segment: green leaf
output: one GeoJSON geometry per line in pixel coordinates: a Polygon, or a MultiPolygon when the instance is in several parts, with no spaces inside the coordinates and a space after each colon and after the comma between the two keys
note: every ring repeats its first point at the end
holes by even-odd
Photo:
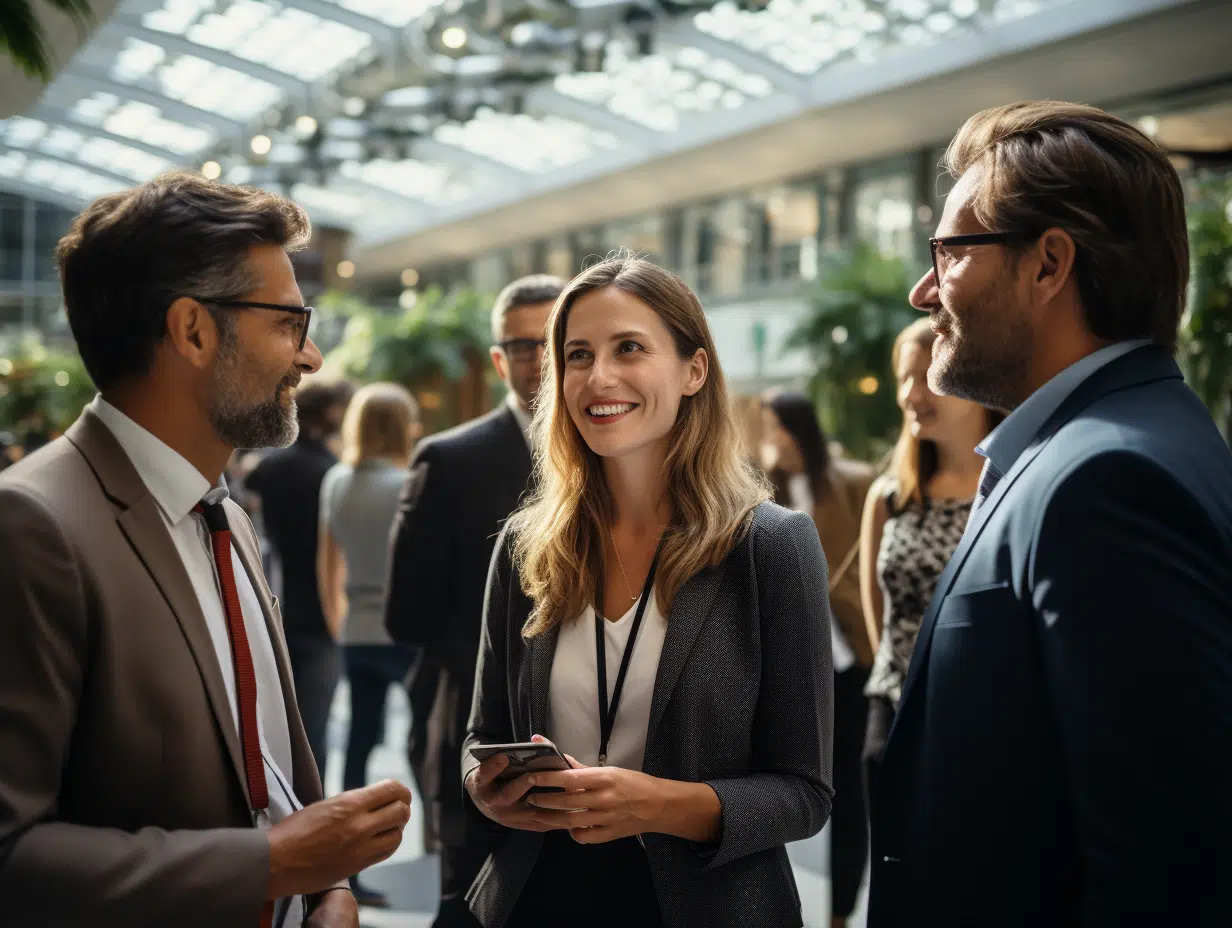
{"type": "MultiPolygon", "coordinates": [[[[1,0],[0,5],[0,49],[7,52],[19,69],[45,83],[51,79],[53,72],[53,64],[43,29],[31,0],[1,0]]],[[[70,17],[82,32],[93,16],[87,0],[40,0],[44,3],[70,17]]]]}

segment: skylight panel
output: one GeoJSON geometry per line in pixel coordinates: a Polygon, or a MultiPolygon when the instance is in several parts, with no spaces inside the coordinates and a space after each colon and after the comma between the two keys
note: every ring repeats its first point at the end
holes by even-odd
{"type": "Polygon", "coordinates": [[[190,40],[237,56],[307,81],[321,80],[346,63],[369,50],[372,45],[372,36],[346,25],[326,20],[294,7],[279,7],[256,0],[238,0],[219,12],[208,13],[186,31],[190,40]]]}
{"type": "Polygon", "coordinates": [[[538,118],[523,114],[511,115],[481,107],[472,120],[465,123],[448,123],[437,127],[433,136],[440,142],[449,144],[508,166],[532,173],[570,166],[591,156],[600,150],[614,147],[619,142],[614,136],[578,122],[554,116],[538,118]]]}
{"type": "Polygon", "coordinates": [[[84,168],[33,157],[26,162],[22,176],[30,184],[75,196],[85,201],[125,188],[123,184],[116,180],[99,175],[84,168]]]}
{"type": "Polygon", "coordinates": [[[403,27],[442,4],[443,0],[328,0],[355,12],[368,16],[397,29],[403,27]]]}
{"type": "Polygon", "coordinates": [[[413,199],[434,203],[450,202],[463,198],[469,191],[466,186],[455,179],[449,167],[411,159],[396,160],[376,159],[366,162],[345,162],[341,165],[339,173],[345,178],[351,179],[413,199]]]}
{"type": "Polygon", "coordinates": [[[14,117],[0,122],[0,137],[9,147],[24,148],[31,146],[45,135],[48,129],[47,125],[40,121],[23,117],[14,117]]]}
{"type": "Polygon", "coordinates": [[[109,139],[95,139],[85,139],[77,153],[77,159],[86,164],[114,173],[130,177],[136,182],[142,182],[172,168],[174,164],[166,159],[159,158],[141,150],[120,144],[109,139]]]}
{"type": "Polygon", "coordinates": [[[115,95],[97,92],[77,102],[71,110],[72,117],[84,124],[102,128],[111,133],[142,142],[157,148],[163,148],[176,155],[188,155],[202,150],[216,141],[214,133],[207,129],[185,125],[165,118],[157,107],[134,101],[121,102],[115,95]]]}
{"type": "Polygon", "coordinates": [[[756,52],[791,72],[810,76],[838,60],[851,59],[871,64],[890,48],[929,44],[958,29],[976,27],[985,17],[1001,22],[1017,19],[1072,0],[993,0],[992,5],[976,0],[886,0],[877,4],[868,0],[772,0],[763,11],[740,10],[731,0],[723,0],[710,9],[697,13],[692,20],[700,31],[756,52]]]}
{"type": "Polygon", "coordinates": [[[560,75],[555,80],[555,87],[561,93],[607,109],[617,115],[657,131],[670,132],[678,129],[683,113],[701,113],[741,107],[751,100],[768,96],[775,88],[764,76],[747,73],[729,60],[711,55],[694,47],[665,45],[655,54],[631,58],[623,43],[613,42],[608,46],[603,72],[582,72],[560,75]]]}

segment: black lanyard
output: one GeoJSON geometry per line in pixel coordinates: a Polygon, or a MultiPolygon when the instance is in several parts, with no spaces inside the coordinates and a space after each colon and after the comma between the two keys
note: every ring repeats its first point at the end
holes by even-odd
{"type": "Polygon", "coordinates": [[[661,539],[651,563],[624,650],[609,707],[607,687],[605,632],[605,622],[596,608],[595,615],[597,673],[599,706],[600,740],[598,766],[606,765],[608,745],[635,643],[648,601],[651,597],[662,543],[661,539]]]}

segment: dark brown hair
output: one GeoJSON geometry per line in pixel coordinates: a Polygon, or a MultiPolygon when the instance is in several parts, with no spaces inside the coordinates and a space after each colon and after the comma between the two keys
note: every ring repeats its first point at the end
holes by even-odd
{"type": "Polygon", "coordinates": [[[187,295],[239,300],[260,284],[246,259],[252,246],[272,244],[293,252],[306,245],[311,225],[304,211],[289,200],[256,188],[213,183],[192,172],[172,172],[130,189],[104,196],[79,213],[56,249],[68,319],[84,365],[98,389],[104,390],[147,373],[166,330],[166,311],[175,299],[187,295]]]}
{"type": "Polygon", "coordinates": [[[1016,103],[983,111],[969,118],[947,149],[944,165],[956,178],[975,165],[984,171],[973,205],[977,218],[990,230],[1008,232],[1032,242],[1051,227],[1066,230],[1076,243],[1075,272],[1087,325],[1095,336],[1112,342],[1144,337],[1175,353],[1178,327],[1184,309],[1189,269],[1188,242],[1182,185],[1165,152],[1136,127],[1096,108],[1074,103],[1042,101],[1016,103]]]}

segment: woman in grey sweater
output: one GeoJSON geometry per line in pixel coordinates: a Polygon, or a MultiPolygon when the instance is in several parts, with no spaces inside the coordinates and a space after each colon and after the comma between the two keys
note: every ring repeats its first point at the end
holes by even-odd
{"type": "MultiPolygon", "coordinates": [[[[379,741],[383,727],[388,686],[403,683],[412,664],[414,652],[392,641],[383,625],[389,552],[388,541],[400,494],[408,477],[408,467],[415,440],[421,431],[417,405],[407,390],[394,383],[377,383],[360,388],[349,405],[342,426],[343,460],[329,471],[322,482],[317,575],[322,606],[329,630],[342,643],[345,673],[349,684],[351,719],[342,787],[347,790],[365,785],[368,757],[379,741]]],[[[355,884],[357,896],[366,904],[382,905],[384,898],[355,884]]]]}

